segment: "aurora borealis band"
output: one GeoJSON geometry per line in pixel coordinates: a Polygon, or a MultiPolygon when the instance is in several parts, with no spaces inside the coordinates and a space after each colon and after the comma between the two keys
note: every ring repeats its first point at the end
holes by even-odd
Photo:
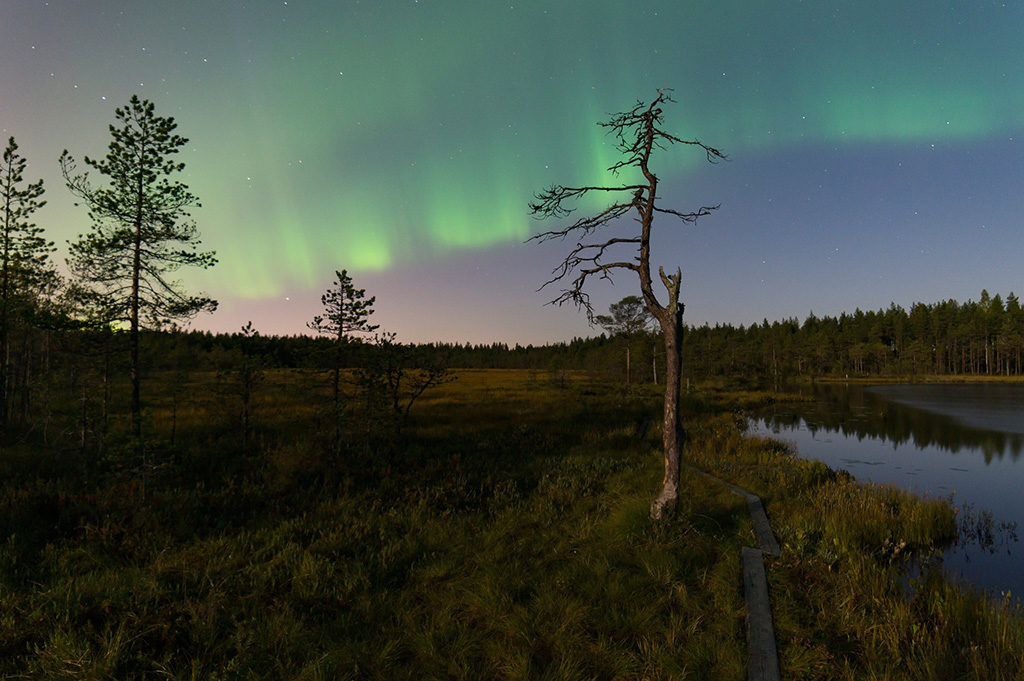
{"type": "MultiPolygon", "coordinates": [[[[27,176],[45,178],[49,204],[36,218],[60,246],[87,228],[89,220],[64,189],[55,160],[64,147],[78,157],[103,155],[114,110],[136,92],[176,119],[189,142],[184,180],[204,203],[195,215],[206,246],[216,250],[221,264],[206,272],[181,272],[186,283],[221,300],[221,311],[194,321],[194,327],[233,331],[250,318],[263,333],[299,333],[317,310],[320,294],[342,267],[377,300],[377,321],[409,340],[541,342],[591,333],[581,315],[542,306],[554,292],[536,292],[566,248],[522,243],[542,226],[529,219],[526,204],[545,185],[604,181],[615,150],[596,123],[667,86],[679,101],[666,112],[666,128],[723,149],[732,160],[711,167],[685,148],[657,156],[664,202],[683,209],[721,202],[718,212],[692,228],[666,224],[656,245],[658,262],[683,268],[687,323],[738,323],[949,298],[977,297],[981,289],[1024,294],[1020,263],[1024,248],[1024,2],[972,3],[707,0],[687,2],[365,0],[236,2],[207,0],[152,3],[105,0],[5,0],[0,6],[0,132],[15,136],[29,163],[27,176]]],[[[592,290],[598,307],[635,292],[635,283],[625,276],[592,290]]]]}

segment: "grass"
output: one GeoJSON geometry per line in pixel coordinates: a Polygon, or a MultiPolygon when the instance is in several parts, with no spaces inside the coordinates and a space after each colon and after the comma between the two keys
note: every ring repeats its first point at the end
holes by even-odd
{"type": "MultiPolygon", "coordinates": [[[[6,678],[96,679],[537,678],[740,678],[745,663],[742,598],[738,581],[740,540],[752,534],[742,502],[723,491],[694,487],[684,510],[672,522],[652,526],[646,517],[650,494],[659,480],[658,459],[633,434],[635,417],[644,405],[621,398],[615,390],[575,375],[568,390],[524,373],[469,373],[418,406],[418,426],[400,448],[374,453],[355,448],[338,461],[299,434],[318,414],[302,397],[302,376],[280,374],[267,379],[280,400],[256,405],[264,448],[257,453],[238,451],[229,404],[211,390],[191,411],[178,411],[177,431],[188,446],[163,452],[177,463],[154,475],[143,503],[130,479],[114,470],[90,489],[68,479],[28,476],[4,487],[4,532],[10,550],[0,572],[4,616],[0,620],[0,674],[6,678]],[[45,507],[49,517],[32,519],[34,512],[45,507]]],[[[166,421],[165,407],[155,401],[151,414],[157,440],[166,421]]]]}
{"type": "Polygon", "coordinates": [[[944,500],[921,498],[891,487],[859,484],[847,474],[833,472],[823,464],[795,458],[783,442],[741,436],[734,416],[723,414],[706,421],[697,429],[689,454],[693,463],[758,493],[765,501],[773,527],[782,546],[782,556],[769,561],[768,574],[783,678],[793,679],[1017,679],[1024,668],[1024,615],[1019,601],[1007,596],[995,602],[984,594],[949,584],[936,564],[937,552],[955,538],[955,511],[944,500]]]}
{"type": "MultiPolygon", "coordinates": [[[[756,542],[744,500],[720,486],[687,474],[677,514],[655,525],[646,514],[661,477],[657,428],[639,441],[640,424],[658,414],[657,396],[640,388],[631,394],[580,373],[566,377],[526,371],[465,371],[455,381],[423,396],[403,439],[367,440],[365,424],[352,413],[346,420],[350,445],[338,453],[326,440],[326,380],[314,374],[269,371],[254,404],[255,438],[243,447],[232,397],[214,389],[214,374],[189,376],[190,407],[178,406],[175,445],[169,444],[171,397],[157,393],[148,407],[155,468],[142,500],[136,468],[117,465],[115,437],[103,456],[25,446],[5,451],[0,471],[0,677],[63,679],[743,679],[747,665],[739,547],[756,542]]],[[[991,604],[982,597],[952,588],[929,570],[908,587],[905,567],[948,541],[954,528],[949,506],[882,488],[863,487],[819,464],[795,460],[781,443],[743,438],[731,411],[769,397],[705,386],[686,398],[690,462],[762,495],[784,552],[768,566],[784,678],[1013,678],[1024,665],[1021,614],[1011,602],[991,604]]]]}

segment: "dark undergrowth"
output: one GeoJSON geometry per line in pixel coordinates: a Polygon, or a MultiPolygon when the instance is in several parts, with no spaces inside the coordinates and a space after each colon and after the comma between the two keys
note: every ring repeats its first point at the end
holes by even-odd
{"type": "MultiPolygon", "coordinates": [[[[114,450],[91,459],[74,452],[5,450],[5,483],[0,490],[0,589],[0,677],[15,679],[375,679],[430,678],[499,679],[742,678],[745,660],[739,545],[753,535],[741,499],[698,483],[687,489],[681,512],[669,522],[654,525],[647,520],[648,501],[660,478],[658,457],[635,434],[649,412],[644,400],[576,376],[567,387],[518,372],[467,373],[419,406],[416,421],[403,438],[367,443],[361,424],[349,423],[352,446],[337,451],[311,431],[316,412],[306,408],[299,376],[277,375],[280,401],[261,405],[258,444],[246,449],[232,439],[233,425],[198,377],[192,409],[177,412],[177,448],[164,444],[152,453],[152,470],[120,465],[114,450]]],[[[151,415],[158,427],[168,416],[157,406],[151,415]]]]}
{"type": "MultiPolygon", "coordinates": [[[[324,378],[299,372],[269,372],[252,409],[255,432],[241,438],[234,405],[209,374],[188,377],[188,400],[173,408],[170,395],[152,401],[146,467],[117,438],[123,424],[112,422],[102,450],[24,442],[2,450],[0,476],[0,679],[743,679],[747,669],[740,547],[756,542],[744,500],[702,477],[685,474],[679,512],[663,523],[648,520],[648,506],[661,481],[657,396],[572,375],[517,371],[469,371],[416,403],[412,421],[400,437],[359,416],[354,408],[343,411],[343,445],[331,441],[324,378]]],[[[731,411],[771,398],[705,386],[684,398],[690,432],[689,462],[762,495],[784,553],[767,564],[784,678],[828,679],[1014,678],[1024,666],[1021,615],[1011,603],[995,604],[951,586],[926,569],[908,591],[903,569],[949,541],[955,523],[949,506],[881,488],[864,487],[824,466],[794,459],[782,443],[744,438],[731,411]]]]}

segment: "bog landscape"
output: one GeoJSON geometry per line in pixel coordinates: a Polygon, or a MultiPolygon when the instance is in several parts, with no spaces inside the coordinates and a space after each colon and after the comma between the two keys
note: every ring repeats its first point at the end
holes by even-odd
{"type": "Polygon", "coordinates": [[[602,122],[620,153],[613,186],[550,185],[525,209],[546,220],[533,240],[564,242],[566,255],[545,287],[590,315],[601,334],[547,345],[407,343],[374,322],[375,299],[341,263],[304,335],[262,335],[258,319],[227,335],[180,327],[218,304],[187,286],[189,271],[216,266],[188,213],[199,202],[183,181],[177,123],[137,96],[117,110],[105,158],[60,156],[63,180],[92,225],[70,246],[66,269],[53,264],[54,246],[34,220],[46,197],[42,183],[29,183],[15,139],[9,139],[0,171],[3,258],[0,330],[0,676],[7,679],[735,679],[1011,679],[1024,669],[1024,637],[1016,530],[1020,471],[1024,312],[1013,293],[819,317],[742,326],[685,324],[682,270],[651,269],[652,233],[671,222],[689,224],[714,213],[714,205],[687,212],[660,200],[658,155],[684,152],[717,163],[725,153],[672,132],[665,122],[673,93],[663,90],[602,122]],[[751,596],[744,575],[749,554],[764,568],[774,649],[766,669],[749,628],[751,596]],[[841,434],[859,442],[914,443],[924,454],[845,453],[826,458],[841,434]],[[592,307],[589,292],[613,273],[632,288],[606,312],[592,307]],[[747,499],[757,495],[779,552],[762,554],[747,499]]]}

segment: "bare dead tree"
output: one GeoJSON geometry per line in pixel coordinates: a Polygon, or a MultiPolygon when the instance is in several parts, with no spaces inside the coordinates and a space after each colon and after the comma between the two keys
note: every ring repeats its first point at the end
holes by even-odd
{"type": "Polygon", "coordinates": [[[665,468],[662,490],[651,506],[651,518],[659,519],[677,504],[680,473],[680,457],[685,435],[679,412],[683,304],[679,300],[682,272],[668,274],[659,266],[659,277],[668,295],[663,304],[654,293],[650,262],[652,226],[656,215],[661,214],[685,224],[693,224],[719,206],[703,206],[691,213],[658,206],[658,177],[649,166],[653,153],[678,144],[698,147],[712,163],[727,158],[722,152],[699,141],[682,139],[663,130],[663,104],[674,101],[670,90],[659,89],[655,98],[648,104],[638,100],[633,109],[613,115],[609,121],[598,124],[614,136],[623,158],[608,169],[617,177],[622,170],[638,171],[637,183],[614,186],[590,186],[570,187],[554,185],[535,195],[536,201],[528,205],[535,218],[567,218],[575,209],[574,203],[588,194],[601,193],[613,196],[612,203],[599,212],[579,218],[565,228],[536,234],[529,240],[541,242],[570,237],[578,241],[542,287],[567,280],[569,284],[551,303],[560,305],[569,302],[585,310],[592,321],[593,311],[585,286],[592,277],[611,281],[614,272],[623,270],[636,273],[645,305],[663,332],[666,354],[666,382],[664,404],[663,440],[665,468]],[[603,229],[632,214],[640,228],[624,236],[607,234],[603,229]],[[635,250],[632,258],[620,259],[625,248],[635,250]],[[605,239],[596,235],[601,230],[605,239]]]}

